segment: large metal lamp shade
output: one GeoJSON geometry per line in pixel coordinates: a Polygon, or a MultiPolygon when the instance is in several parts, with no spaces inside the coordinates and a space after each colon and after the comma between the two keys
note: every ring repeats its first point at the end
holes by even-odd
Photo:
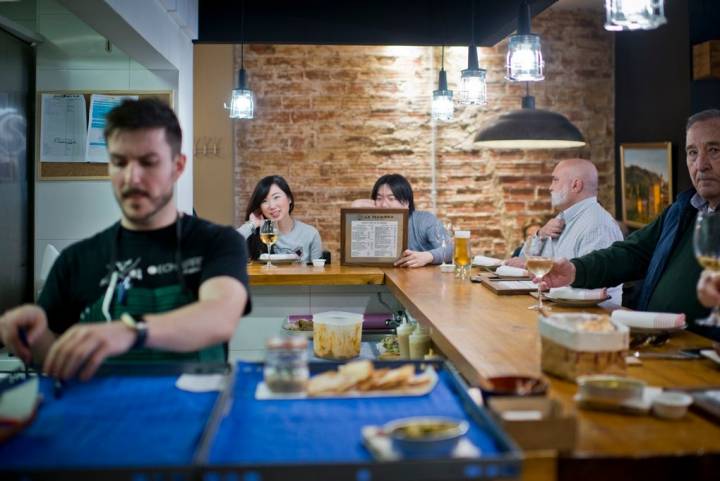
{"type": "Polygon", "coordinates": [[[523,109],[509,112],[498,117],[476,135],[475,142],[483,147],[499,149],[556,149],[577,148],[585,145],[586,143],[580,131],[565,117],[561,114],[545,110],[535,110],[533,97],[523,97],[523,109]]]}

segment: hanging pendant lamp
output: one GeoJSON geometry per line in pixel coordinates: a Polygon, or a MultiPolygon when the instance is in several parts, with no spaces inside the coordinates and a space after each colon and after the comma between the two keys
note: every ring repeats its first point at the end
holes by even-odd
{"type": "Polygon", "coordinates": [[[544,63],[542,55],[540,37],[531,33],[530,8],[527,1],[523,0],[519,9],[517,34],[510,37],[508,47],[508,51],[506,61],[506,79],[512,81],[542,81],[544,77],[543,71],[544,67],[544,63]]]}
{"type": "Polygon", "coordinates": [[[454,110],[453,97],[453,92],[448,89],[446,70],[444,70],[444,45],[441,51],[442,64],[441,62],[441,69],[439,73],[438,89],[434,91],[432,95],[431,114],[432,120],[441,121],[449,121],[453,119],[454,110]]]}
{"type": "Polygon", "coordinates": [[[479,69],[479,66],[474,34],[474,19],[475,13],[473,0],[472,4],[471,25],[471,43],[468,48],[468,68],[461,71],[458,98],[459,103],[469,105],[485,105],[487,101],[486,69],[479,69]]]}
{"type": "Polygon", "coordinates": [[[648,30],[657,28],[667,22],[664,12],[664,0],[606,0],[606,18],[605,29],[611,31],[634,30],[648,30]]]}
{"type": "Polygon", "coordinates": [[[529,95],[529,87],[526,83],[526,94],[522,100],[522,108],[502,115],[493,121],[476,135],[475,142],[483,147],[499,149],[562,149],[583,147],[586,143],[580,131],[563,115],[551,111],[535,109],[535,98],[529,95]]]}
{"type": "Polygon", "coordinates": [[[244,0],[241,5],[241,24],[240,28],[241,50],[241,67],[238,73],[237,87],[232,90],[230,105],[224,104],[225,109],[229,110],[229,117],[232,119],[253,119],[255,110],[255,95],[247,86],[246,72],[244,68],[244,21],[245,17],[244,0]]]}

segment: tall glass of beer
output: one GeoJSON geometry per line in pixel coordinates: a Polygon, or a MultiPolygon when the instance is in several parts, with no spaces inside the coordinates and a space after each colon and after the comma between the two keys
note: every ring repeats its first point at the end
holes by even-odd
{"type": "Polygon", "coordinates": [[[454,236],[455,248],[454,252],[455,276],[456,278],[465,279],[469,278],[471,269],[470,242],[470,231],[456,230],[454,236]]]}

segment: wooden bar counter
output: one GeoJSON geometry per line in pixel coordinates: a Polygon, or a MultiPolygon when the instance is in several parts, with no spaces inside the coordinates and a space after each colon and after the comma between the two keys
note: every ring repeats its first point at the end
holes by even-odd
{"type": "Polygon", "coordinates": [[[278,264],[275,268],[267,269],[264,263],[254,262],[248,264],[248,275],[252,286],[270,286],[275,285],[279,286],[298,285],[308,286],[315,285],[380,285],[384,283],[384,273],[380,268],[366,267],[347,267],[334,264],[319,268],[296,264],[278,264]]]}
{"type": "MultiPolygon", "coordinates": [[[[252,285],[349,285],[384,283],[388,290],[420,322],[431,327],[433,341],[458,369],[471,385],[477,385],[487,377],[506,374],[523,374],[540,375],[540,346],[536,312],[527,309],[535,300],[529,296],[497,296],[481,285],[455,279],[452,274],[441,273],[436,266],[418,269],[370,268],[328,266],[322,269],[300,266],[279,267],[270,274],[257,265],[250,265],[249,270],[252,285]]],[[[679,480],[720,479],[720,425],[692,412],[679,421],[666,421],[650,416],[632,416],[577,409],[573,398],[578,388],[575,384],[546,376],[550,384],[550,396],[560,401],[566,411],[574,413],[578,420],[578,436],[575,451],[548,462],[548,455],[528,454],[523,479],[593,480],[598,479],[618,481],[626,479],[679,480]]],[[[645,380],[649,385],[667,388],[685,388],[720,386],[720,368],[709,359],[696,360],[643,360],[642,366],[628,366],[628,376],[645,380]]],[[[672,338],[660,351],[691,347],[710,346],[711,342],[688,331],[672,338]]],[[[555,312],[571,311],[555,307],[555,312]]]]}

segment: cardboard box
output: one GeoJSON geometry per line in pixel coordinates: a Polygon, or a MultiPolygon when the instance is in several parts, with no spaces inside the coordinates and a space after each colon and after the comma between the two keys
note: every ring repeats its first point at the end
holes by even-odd
{"type": "Polygon", "coordinates": [[[696,80],[714,78],[720,78],[720,40],[711,40],[693,46],[693,79],[696,80]]]}
{"type": "Polygon", "coordinates": [[[574,451],[577,433],[577,419],[571,415],[564,415],[558,401],[542,397],[492,397],[488,403],[489,407],[501,424],[503,428],[517,443],[524,450],[535,450],[552,449],[561,452],[569,452],[574,451]]]}

